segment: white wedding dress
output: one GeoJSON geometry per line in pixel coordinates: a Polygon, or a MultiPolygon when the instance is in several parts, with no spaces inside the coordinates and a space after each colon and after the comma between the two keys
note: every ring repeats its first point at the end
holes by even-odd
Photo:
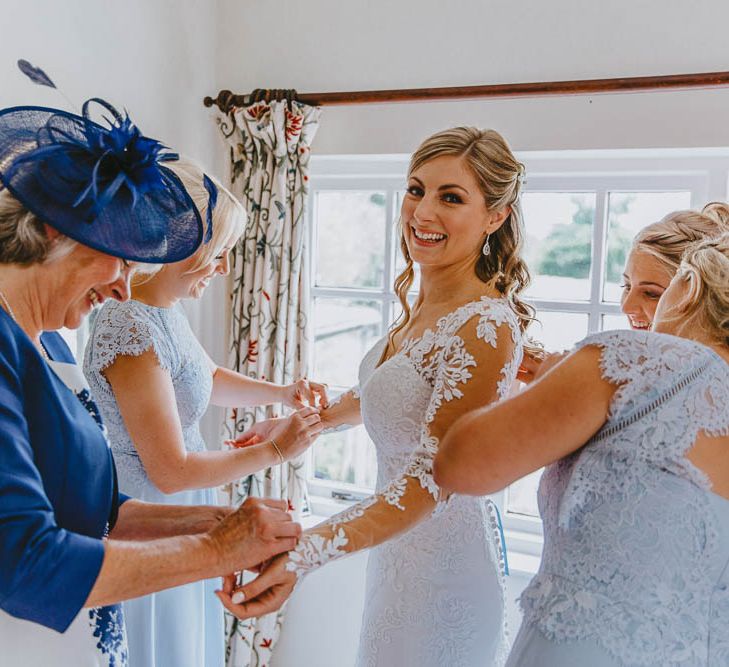
{"type": "Polygon", "coordinates": [[[300,576],[328,561],[374,545],[369,555],[364,616],[358,656],[359,667],[490,667],[504,664],[508,652],[504,604],[504,558],[496,507],[486,499],[460,496],[438,503],[439,491],[432,478],[432,462],[439,440],[431,434],[438,419],[446,419],[436,431],[443,432],[451,422],[455,405],[478,407],[507,394],[515,378],[522,352],[518,322],[507,299],[484,299],[464,305],[440,320],[435,330],[428,330],[378,367],[385,340],[380,341],[366,356],[360,366],[360,384],[347,399],[359,398],[363,422],[378,451],[377,494],[305,534],[296,550],[290,553],[289,568],[300,576]],[[474,391],[485,393],[488,385],[491,399],[480,398],[474,391]],[[485,366],[495,359],[505,360],[503,365],[485,366]]]}

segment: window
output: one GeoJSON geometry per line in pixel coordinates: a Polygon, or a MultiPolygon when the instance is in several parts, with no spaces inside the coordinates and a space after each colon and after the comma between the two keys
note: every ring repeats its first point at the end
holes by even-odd
{"type": "MultiPolygon", "coordinates": [[[[590,332],[627,326],[619,306],[623,265],[635,232],[674,210],[699,207],[709,200],[726,199],[729,168],[729,151],[705,149],[690,151],[612,151],[521,154],[528,170],[523,205],[527,234],[524,253],[534,279],[525,297],[536,307],[541,325],[534,325],[529,333],[549,350],[567,349],[590,332]]],[[[333,394],[355,385],[359,363],[366,350],[383,334],[399,312],[399,304],[391,286],[402,265],[396,226],[407,167],[407,157],[313,157],[309,208],[311,239],[309,244],[313,299],[313,378],[329,383],[333,394]]],[[[316,508],[317,498],[354,497],[371,492],[377,475],[374,447],[361,427],[321,437],[311,450],[309,484],[316,508]]],[[[527,536],[541,533],[536,499],[539,470],[512,485],[498,497],[512,546],[537,555],[541,541],[527,536]]]]}

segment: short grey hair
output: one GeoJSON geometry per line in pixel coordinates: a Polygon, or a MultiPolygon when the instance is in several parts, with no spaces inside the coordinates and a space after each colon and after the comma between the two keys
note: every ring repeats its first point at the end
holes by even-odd
{"type": "Polygon", "coordinates": [[[31,212],[6,189],[2,188],[0,192],[0,263],[6,264],[10,263],[28,265],[36,263],[49,262],[59,259],[71,252],[76,245],[75,241],[64,235],[54,239],[49,238],[44,227],[44,223],[31,212]]]}

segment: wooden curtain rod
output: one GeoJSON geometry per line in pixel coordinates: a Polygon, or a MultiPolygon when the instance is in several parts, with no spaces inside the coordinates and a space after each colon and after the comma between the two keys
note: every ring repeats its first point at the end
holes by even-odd
{"type": "Polygon", "coordinates": [[[299,94],[291,90],[254,91],[251,95],[234,94],[228,90],[221,90],[216,98],[204,97],[204,104],[207,108],[216,105],[226,114],[233,107],[245,106],[256,99],[286,98],[292,96],[300,102],[314,106],[375,104],[401,102],[414,102],[440,100],[523,97],[608,93],[729,86],[729,71],[720,72],[622,78],[589,79],[585,80],[466,86],[411,89],[310,93],[299,94]]]}

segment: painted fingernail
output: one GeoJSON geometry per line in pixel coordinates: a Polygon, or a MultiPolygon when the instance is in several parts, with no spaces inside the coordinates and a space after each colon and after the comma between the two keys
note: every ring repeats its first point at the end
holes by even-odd
{"type": "Polygon", "coordinates": [[[235,604],[241,604],[245,599],[245,595],[240,590],[232,595],[232,602],[235,604]]]}

